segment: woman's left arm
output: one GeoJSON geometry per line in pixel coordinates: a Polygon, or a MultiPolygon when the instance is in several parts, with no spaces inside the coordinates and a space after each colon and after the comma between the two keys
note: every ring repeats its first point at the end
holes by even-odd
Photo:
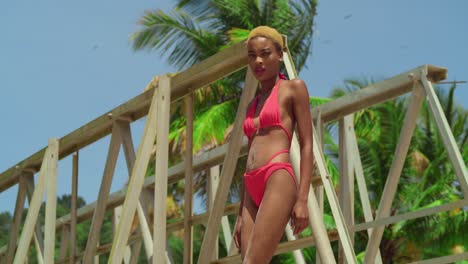
{"type": "Polygon", "coordinates": [[[310,185],[312,170],[314,165],[313,146],[313,141],[312,130],[313,126],[311,119],[308,90],[303,80],[292,80],[293,100],[293,108],[297,129],[300,148],[300,181],[296,204],[294,206],[292,214],[294,234],[300,233],[303,229],[307,227],[309,218],[307,203],[310,185]]]}

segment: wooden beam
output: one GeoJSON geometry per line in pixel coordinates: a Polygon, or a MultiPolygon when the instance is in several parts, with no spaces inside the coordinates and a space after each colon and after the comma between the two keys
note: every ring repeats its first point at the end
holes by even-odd
{"type": "Polygon", "coordinates": [[[431,83],[427,78],[425,72],[423,72],[421,77],[421,81],[424,89],[429,106],[429,108],[435,121],[440,135],[459,182],[462,190],[464,194],[464,197],[468,197],[468,174],[466,166],[457,144],[454,137],[449,124],[439,101],[435,93],[431,83]]]}
{"type": "Polygon", "coordinates": [[[396,223],[402,221],[424,217],[430,215],[436,214],[442,212],[453,210],[458,208],[462,208],[468,206],[468,200],[458,200],[460,201],[453,202],[446,204],[418,210],[416,211],[394,216],[382,218],[383,219],[377,219],[374,221],[357,224],[354,226],[354,230],[357,232],[373,228],[380,226],[384,227],[383,226],[396,223]]]}
{"type": "MultiPolygon", "coordinates": [[[[44,243],[43,235],[40,223],[39,224],[36,220],[36,224],[34,228],[35,229],[33,237],[34,242],[36,249],[36,255],[38,263],[41,264],[43,263],[43,259],[44,243]]],[[[27,195],[29,206],[31,206],[32,201],[34,192],[35,190],[34,178],[34,174],[30,173],[24,173],[24,175],[26,182],[27,195]]]]}
{"type": "MultiPolygon", "coordinates": [[[[218,53],[180,73],[174,76],[171,94],[172,101],[176,100],[188,93],[189,89],[195,89],[203,87],[236,71],[246,66],[247,64],[245,49],[245,43],[241,42],[225,49],[218,53]]],[[[61,159],[89,145],[111,133],[112,125],[109,121],[109,119],[117,120],[123,118],[137,120],[146,115],[148,111],[154,92],[154,88],[148,90],[113,109],[81,127],[60,139],[60,145],[61,147],[59,157],[61,159]]],[[[20,171],[25,168],[39,168],[46,148],[44,148],[0,174],[0,193],[18,182],[20,171]]],[[[151,83],[150,86],[155,87],[157,83],[151,83]]]]}
{"type": "MultiPolygon", "coordinates": [[[[339,185],[339,201],[342,211],[345,223],[348,228],[348,233],[352,244],[354,244],[354,234],[352,228],[354,224],[354,177],[353,156],[357,154],[352,152],[355,150],[351,148],[351,138],[350,131],[353,127],[354,120],[352,114],[351,114],[339,119],[339,168],[340,172],[339,185]]],[[[347,263],[344,257],[344,251],[343,246],[340,242],[339,246],[338,263],[347,263]]]]}
{"type": "Polygon", "coordinates": [[[77,237],[76,233],[77,217],[77,210],[78,188],[79,162],[79,153],[78,151],[73,154],[72,159],[72,180],[71,201],[70,224],[70,264],[74,264],[74,257],[76,254],[76,243],[77,237]]]}
{"type": "Polygon", "coordinates": [[[44,263],[54,263],[55,249],[55,229],[56,213],[57,195],[56,197],[57,189],[57,171],[58,163],[59,143],[58,139],[49,139],[50,158],[48,160],[47,171],[46,190],[46,201],[45,216],[45,220],[44,227],[45,225],[44,256],[44,263]]]}
{"type": "MultiPolygon", "coordinates": [[[[222,211],[228,195],[229,188],[231,184],[241,147],[242,137],[243,139],[242,128],[242,124],[245,117],[247,107],[249,102],[253,99],[258,82],[257,81],[249,69],[247,72],[245,83],[245,87],[241,96],[240,102],[237,113],[229,144],[229,148],[224,160],[221,176],[222,180],[217,190],[214,205],[208,221],[207,229],[204,236],[199,256],[198,263],[208,263],[212,256],[211,250],[214,246],[216,235],[218,233],[222,216],[222,211]]],[[[242,53],[245,55],[245,49],[242,53]]]]}
{"type": "Polygon", "coordinates": [[[156,142],[156,158],[155,171],[159,174],[155,177],[154,192],[154,207],[153,230],[153,264],[155,264],[166,257],[166,229],[167,213],[166,208],[168,177],[168,158],[169,144],[168,139],[169,135],[170,115],[170,100],[172,85],[172,80],[166,76],[160,79],[158,94],[156,98],[157,110],[157,123],[155,124],[157,129],[156,142]]]}
{"type": "Polygon", "coordinates": [[[84,255],[84,263],[91,263],[95,255],[96,250],[96,246],[99,242],[100,238],[102,224],[105,216],[106,206],[109,197],[109,193],[111,186],[120,149],[121,141],[120,131],[114,121],[113,123],[113,127],[105,166],[102,178],[96,206],[94,212],[84,255]]]}
{"type": "Polygon", "coordinates": [[[192,170],[193,164],[193,133],[194,111],[193,93],[189,93],[185,98],[186,131],[185,148],[185,174],[184,197],[184,239],[183,264],[193,264],[193,228],[190,222],[190,220],[193,214],[193,174],[192,170]]]}
{"type": "Polygon", "coordinates": [[[438,264],[455,263],[459,263],[458,261],[462,261],[460,263],[464,263],[463,259],[464,260],[468,260],[468,252],[463,252],[465,253],[456,254],[448,256],[446,256],[419,261],[413,262],[411,263],[424,264],[438,264]]]}
{"type": "MultiPolygon", "coordinates": [[[[355,132],[354,127],[350,131],[350,147],[355,154],[356,155],[352,156],[354,165],[354,170],[356,177],[356,182],[357,182],[360,199],[364,215],[365,222],[371,222],[375,219],[373,219],[372,209],[370,203],[369,196],[364,175],[358,146],[357,139],[355,132]]],[[[382,264],[382,260],[380,250],[378,250],[375,261],[375,264],[382,264]]],[[[372,229],[367,229],[368,237],[370,237],[372,233],[372,229]]],[[[354,232],[356,232],[356,226],[353,227],[354,232]]]]}
{"type": "MultiPolygon", "coordinates": [[[[148,223],[149,219],[148,214],[148,202],[146,198],[146,192],[141,192],[139,202],[137,206],[137,214],[139,222],[140,230],[143,238],[147,259],[149,262],[153,254],[153,246],[152,237],[148,223]]],[[[133,143],[131,130],[130,123],[126,121],[119,121],[115,123],[120,131],[120,133],[124,154],[126,161],[129,178],[130,178],[134,165],[136,157],[133,143]]],[[[130,263],[137,260],[134,253],[138,253],[141,247],[141,243],[136,243],[132,249],[132,258],[130,261],[130,263]]]]}
{"type": "MultiPolygon", "coordinates": [[[[380,202],[376,217],[377,220],[389,216],[394,196],[396,192],[401,173],[407,154],[411,140],[416,124],[416,120],[424,97],[422,88],[419,82],[415,82],[415,85],[412,97],[406,113],[400,135],[400,139],[396,148],[394,156],[380,202]]],[[[366,248],[365,263],[372,263],[375,259],[383,234],[384,226],[374,229],[370,237],[366,248]]]]}
{"type": "Polygon", "coordinates": [[[445,79],[447,74],[447,69],[429,65],[422,65],[404,73],[377,83],[375,83],[365,88],[347,95],[343,96],[328,103],[323,104],[316,107],[311,111],[312,119],[317,119],[318,113],[321,112],[322,120],[326,123],[338,119],[347,115],[369,107],[373,105],[387,101],[411,91],[413,87],[413,80],[419,80],[421,77],[421,70],[427,70],[428,74],[428,78],[438,81],[445,79]]]}
{"type": "Polygon", "coordinates": [[[59,250],[58,261],[64,260],[67,254],[67,250],[70,243],[70,237],[69,226],[66,225],[62,227],[60,238],[60,245],[59,250]]]}
{"type": "MultiPolygon", "coordinates": [[[[52,156],[54,152],[53,147],[49,145],[46,151],[40,170],[38,179],[37,184],[31,199],[30,199],[28,211],[21,236],[18,245],[13,264],[24,264],[27,253],[33,234],[34,229],[37,221],[45,187],[46,179],[49,170],[48,166],[50,165],[49,160],[53,158],[52,156]]],[[[49,144],[51,143],[49,140],[49,144]]]]}
{"type": "MultiPolygon", "coordinates": [[[[301,238],[297,240],[280,243],[275,251],[274,255],[277,255],[308,247],[316,246],[316,242],[313,236],[309,237],[301,238]]],[[[211,264],[228,264],[241,263],[240,255],[239,254],[227,257],[211,262],[211,264]]],[[[333,241],[338,240],[338,234],[336,230],[328,231],[328,240],[333,241]]]]}
{"type": "Polygon", "coordinates": [[[4,259],[6,263],[12,263],[15,252],[17,245],[17,240],[22,219],[22,215],[24,207],[27,189],[26,191],[26,183],[24,177],[22,176],[19,183],[15,207],[13,218],[13,222],[11,226],[10,237],[7,250],[6,255],[4,259]]]}
{"type": "MultiPolygon", "coordinates": [[[[320,184],[316,184],[312,183],[312,186],[314,189],[315,196],[319,207],[319,212],[323,219],[324,211],[324,190],[321,182],[321,178],[319,176],[320,182],[320,184]]],[[[313,142],[312,144],[320,144],[322,150],[323,148],[324,150],[324,135],[325,133],[324,124],[322,121],[320,112],[318,112],[315,128],[316,128],[317,136],[317,142],[313,142]]],[[[322,263],[321,259],[320,254],[319,252],[316,252],[316,259],[315,263],[317,264],[321,264],[322,263]]],[[[315,171],[315,166],[314,168],[314,173],[315,171]]]]}
{"type": "MultiPolygon", "coordinates": [[[[357,263],[356,257],[354,251],[353,246],[350,239],[348,229],[345,223],[341,208],[340,208],[337,197],[335,192],[333,183],[327,169],[325,161],[322,150],[318,144],[313,144],[313,152],[315,160],[316,160],[318,169],[320,173],[325,191],[336,225],[340,237],[340,241],[343,246],[344,254],[348,263],[357,263]]],[[[317,136],[315,130],[313,130],[313,141],[317,143],[317,136]]],[[[330,260],[327,259],[322,259],[322,262],[330,260]]]]}

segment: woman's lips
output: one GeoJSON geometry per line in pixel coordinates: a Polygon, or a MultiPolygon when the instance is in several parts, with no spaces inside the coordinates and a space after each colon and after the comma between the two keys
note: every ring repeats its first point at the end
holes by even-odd
{"type": "Polygon", "coordinates": [[[261,68],[255,68],[255,70],[254,70],[256,75],[262,75],[265,71],[267,69],[261,68]]]}

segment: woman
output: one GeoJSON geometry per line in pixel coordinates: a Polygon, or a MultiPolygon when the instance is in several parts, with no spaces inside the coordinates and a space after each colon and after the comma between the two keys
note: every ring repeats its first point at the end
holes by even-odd
{"type": "Polygon", "coordinates": [[[300,233],[308,224],[308,217],[307,201],[313,164],[312,143],[312,128],[307,87],[302,80],[286,80],[280,72],[284,46],[282,37],[275,29],[261,25],[250,32],[247,42],[248,61],[250,69],[261,84],[258,94],[249,105],[244,123],[244,131],[249,140],[249,147],[246,170],[244,177],[244,190],[241,196],[241,204],[234,232],[235,245],[240,249],[243,263],[249,264],[269,263],[280,240],[286,225],[290,218],[294,234],[300,233]],[[293,132],[296,128],[296,123],[300,147],[301,160],[300,165],[300,183],[298,187],[289,159],[289,150],[293,132]]]}

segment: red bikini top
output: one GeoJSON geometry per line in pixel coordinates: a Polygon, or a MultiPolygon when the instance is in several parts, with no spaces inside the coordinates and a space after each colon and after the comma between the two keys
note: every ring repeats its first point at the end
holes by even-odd
{"type": "Polygon", "coordinates": [[[259,128],[255,127],[254,121],[254,117],[259,99],[258,94],[255,98],[253,103],[249,109],[246,119],[244,120],[243,127],[245,135],[251,140],[253,136],[258,129],[275,126],[278,126],[283,129],[288,137],[290,142],[292,138],[290,133],[282,124],[279,110],[278,97],[278,89],[283,79],[280,79],[274,87],[269,96],[266,100],[263,107],[260,112],[258,117],[259,119],[259,128]]]}

